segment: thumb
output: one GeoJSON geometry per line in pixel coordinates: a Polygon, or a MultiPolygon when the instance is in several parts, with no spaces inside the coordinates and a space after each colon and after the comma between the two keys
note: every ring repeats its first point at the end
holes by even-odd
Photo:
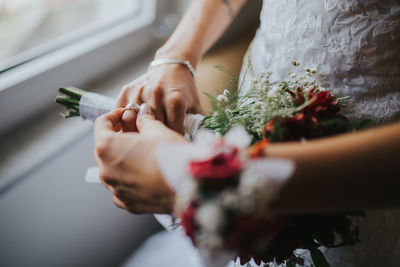
{"type": "Polygon", "coordinates": [[[139,132],[143,132],[150,128],[156,127],[159,123],[156,119],[153,111],[150,105],[146,103],[144,103],[139,107],[139,112],[137,116],[136,126],[137,126],[139,132]]]}

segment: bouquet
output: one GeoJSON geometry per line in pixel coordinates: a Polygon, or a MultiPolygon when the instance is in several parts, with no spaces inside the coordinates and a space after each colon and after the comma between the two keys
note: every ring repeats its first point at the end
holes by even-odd
{"type": "MultiPolygon", "coordinates": [[[[348,97],[337,98],[320,86],[313,78],[315,71],[305,69],[303,76],[292,72],[280,82],[270,82],[271,72],[261,73],[252,83],[250,89],[244,92],[240,89],[236,92],[228,86],[216,97],[209,96],[214,110],[209,116],[189,115],[185,120],[185,130],[187,135],[192,138],[196,135],[198,129],[207,130],[220,136],[227,135],[239,126],[244,129],[249,138],[251,160],[243,159],[237,147],[228,144],[222,139],[214,143],[210,158],[193,160],[189,164],[190,175],[194,184],[193,188],[185,198],[185,203],[179,216],[185,232],[191,239],[194,245],[214,255],[226,251],[239,255],[242,265],[252,259],[257,263],[284,263],[288,266],[304,265],[305,257],[298,253],[298,249],[309,250],[314,265],[321,267],[330,266],[319,247],[333,248],[360,243],[358,226],[353,226],[348,216],[363,216],[363,213],[323,215],[315,214],[288,216],[279,216],[265,211],[269,208],[262,204],[269,202],[276,194],[267,190],[272,187],[270,182],[259,179],[255,162],[263,157],[262,150],[268,143],[311,139],[329,136],[362,128],[369,120],[350,120],[339,112],[346,106],[348,97]]],[[[64,95],[56,97],[57,102],[67,107],[66,118],[76,116],[92,119],[112,108],[113,100],[75,88],[68,87],[59,89],[64,95]]],[[[287,164],[277,161],[272,164],[287,164]]]]}

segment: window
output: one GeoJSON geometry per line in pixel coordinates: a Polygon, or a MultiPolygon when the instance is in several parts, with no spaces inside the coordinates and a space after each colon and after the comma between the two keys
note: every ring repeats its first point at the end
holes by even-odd
{"type": "Polygon", "coordinates": [[[140,4],[138,0],[116,0],[112,1],[106,0],[0,0],[0,72],[3,72],[11,68],[56,49],[85,36],[92,34],[120,21],[125,18],[134,16],[140,9],[140,4]]]}
{"type": "Polygon", "coordinates": [[[133,61],[135,56],[140,56],[145,51],[158,46],[160,40],[157,36],[157,30],[160,26],[158,22],[164,23],[165,18],[175,13],[177,0],[161,1],[149,0],[0,0],[0,136],[32,117],[37,116],[51,107],[58,88],[65,85],[81,86],[128,60],[133,61]]]}

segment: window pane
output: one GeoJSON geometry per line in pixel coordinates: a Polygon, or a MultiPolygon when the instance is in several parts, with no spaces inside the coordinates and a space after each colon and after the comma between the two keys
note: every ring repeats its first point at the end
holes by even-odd
{"type": "Polygon", "coordinates": [[[69,40],[68,37],[83,38],[88,35],[122,19],[132,15],[139,10],[140,5],[139,0],[0,0],[0,71],[6,67],[9,68],[11,63],[18,64],[25,60],[46,52],[46,50],[55,49],[54,45],[58,40],[58,46],[75,40],[69,40]],[[78,33],[82,33],[81,37],[78,33]],[[15,59],[19,56],[18,60],[15,59]]]}

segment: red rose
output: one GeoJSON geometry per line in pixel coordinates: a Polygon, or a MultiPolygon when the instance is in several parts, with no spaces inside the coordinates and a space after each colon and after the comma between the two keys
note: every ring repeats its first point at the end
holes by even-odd
{"type": "Polygon", "coordinates": [[[229,148],[224,151],[220,152],[211,158],[209,159],[198,161],[192,161],[189,166],[190,172],[195,178],[199,182],[203,185],[210,189],[219,189],[231,183],[237,182],[239,172],[242,168],[243,164],[239,157],[238,148],[229,148]]]}

